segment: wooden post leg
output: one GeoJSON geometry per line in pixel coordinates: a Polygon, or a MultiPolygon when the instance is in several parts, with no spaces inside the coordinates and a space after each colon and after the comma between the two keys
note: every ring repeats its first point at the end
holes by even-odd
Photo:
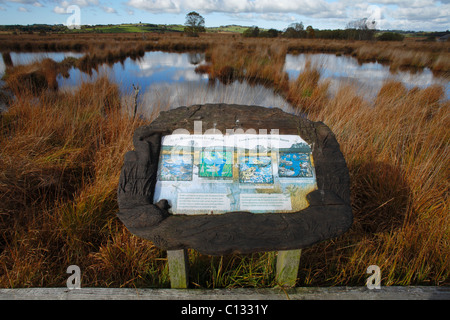
{"type": "Polygon", "coordinates": [[[187,250],[181,249],[183,250],[168,250],[167,253],[169,268],[169,275],[171,284],[171,288],[188,288],[188,257],[187,250]]]}
{"type": "Polygon", "coordinates": [[[301,249],[297,250],[292,250],[278,251],[276,267],[276,279],[277,283],[281,286],[288,287],[294,287],[296,282],[297,276],[300,260],[301,253],[301,249]]]}

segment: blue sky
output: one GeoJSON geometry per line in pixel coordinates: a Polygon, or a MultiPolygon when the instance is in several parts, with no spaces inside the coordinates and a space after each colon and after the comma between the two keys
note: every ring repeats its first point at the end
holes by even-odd
{"type": "Polygon", "coordinates": [[[331,29],[344,28],[349,21],[366,17],[376,21],[378,29],[390,29],[436,31],[444,31],[450,28],[450,0],[375,0],[371,1],[351,0],[127,0],[115,1],[93,0],[0,0],[0,24],[33,24],[37,23],[54,24],[66,24],[71,14],[67,12],[70,5],[79,8],[81,24],[113,24],[142,22],[160,24],[184,24],[186,14],[191,11],[196,11],[204,16],[207,27],[234,24],[249,26],[255,25],[265,28],[274,28],[282,30],[294,22],[302,22],[306,26],[311,25],[315,28],[322,29],[331,29]]]}

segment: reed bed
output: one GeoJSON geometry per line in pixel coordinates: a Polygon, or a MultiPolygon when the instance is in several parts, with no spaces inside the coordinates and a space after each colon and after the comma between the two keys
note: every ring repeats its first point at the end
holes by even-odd
{"type": "Polygon", "coordinates": [[[450,152],[448,132],[445,128],[450,124],[449,103],[442,101],[443,91],[441,87],[434,86],[423,89],[408,90],[400,83],[388,81],[383,86],[374,102],[369,103],[360,98],[352,86],[342,87],[337,95],[326,104],[310,113],[311,119],[326,122],[336,135],[350,170],[352,203],[355,220],[350,232],[340,238],[325,244],[305,250],[305,266],[302,272],[305,277],[305,283],[318,281],[324,283],[330,281],[348,285],[361,283],[364,277],[364,269],[373,263],[381,267],[384,285],[430,284],[435,285],[448,284],[450,254],[449,233],[448,169],[450,152]],[[321,274],[310,273],[313,268],[325,271],[321,274]]]}
{"type": "MultiPolygon", "coordinates": [[[[225,82],[243,79],[269,87],[285,97],[299,111],[306,112],[311,120],[325,122],[336,135],[349,167],[354,224],[347,234],[303,250],[297,286],[365,285],[367,266],[375,264],[381,267],[383,285],[448,285],[450,253],[449,234],[449,131],[449,102],[443,99],[443,89],[438,86],[408,89],[398,82],[387,81],[373,101],[364,100],[353,85],[342,86],[332,98],[327,93],[327,81],[322,79],[318,67],[309,63],[297,79],[288,80],[282,68],[285,54],[294,47],[289,41],[261,44],[253,40],[243,43],[239,39],[229,38],[231,42],[207,48],[208,63],[198,70],[225,82]]],[[[132,117],[123,102],[131,100],[120,95],[117,85],[101,77],[94,82],[81,84],[74,92],[62,92],[47,86],[37,91],[32,85],[16,90],[8,110],[0,115],[0,287],[15,287],[65,286],[67,265],[76,264],[82,269],[82,286],[123,287],[168,287],[169,283],[165,253],[148,241],[132,236],[116,217],[117,207],[116,190],[124,153],[132,148],[131,136],[136,128],[148,122],[167,106],[169,97],[149,91],[147,99],[153,107],[145,120],[132,117]]],[[[209,288],[228,287],[270,287],[276,284],[273,271],[276,256],[274,252],[211,257],[189,250],[192,286],[209,288]]],[[[19,88],[21,70],[17,70],[7,85],[19,88]]],[[[47,82],[53,76],[42,71],[47,82]]],[[[436,57],[435,63],[444,63],[436,57]]]]}
{"type": "Polygon", "coordinates": [[[35,92],[21,92],[12,103],[7,113],[0,115],[1,134],[0,141],[0,227],[2,236],[0,240],[0,287],[46,286],[64,286],[65,270],[70,263],[82,267],[84,285],[108,286],[112,284],[121,285],[130,280],[129,276],[134,274],[151,273],[150,265],[157,268],[160,263],[154,257],[161,253],[150,244],[129,234],[116,218],[117,206],[116,191],[124,152],[132,148],[131,137],[135,129],[143,123],[130,117],[122,108],[121,99],[117,85],[111,83],[105,78],[100,78],[96,82],[83,84],[73,93],[44,91],[36,98],[35,92]]]}

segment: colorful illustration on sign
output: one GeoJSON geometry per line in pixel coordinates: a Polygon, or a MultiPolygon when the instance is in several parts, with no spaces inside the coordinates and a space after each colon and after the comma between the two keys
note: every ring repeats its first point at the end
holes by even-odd
{"type": "Polygon", "coordinates": [[[297,212],[309,206],[307,195],[317,188],[314,164],[311,147],[297,135],[262,135],[250,134],[228,135],[198,135],[179,134],[163,136],[159,164],[159,171],[154,193],[154,203],[164,199],[168,201],[170,206],[169,212],[173,214],[221,214],[229,212],[249,211],[253,213],[280,212],[297,212]]]}
{"type": "Polygon", "coordinates": [[[221,151],[203,151],[201,154],[201,158],[199,166],[199,177],[213,177],[232,178],[233,174],[233,155],[231,152],[221,151]]]}
{"type": "Polygon", "coordinates": [[[162,154],[160,160],[160,172],[159,179],[162,181],[192,181],[193,165],[193,158],[192,154],[175,154],[169,153],[167,154],[162,154]]]}
{"type": "Polygon", "coordinates": [[[279,177],[313,177],[313,173],[309,153],[301,153],[283,152],[279,152],[279,160],[278,173],[279,177]]]}
{"type": "Polygon", "coordinates": [[[273,182],[272,164],[271,157],[267,156],[260,156],[262,157],[254,156],[250,156],[246,157],[241,157],[239,167],[239,181],[242,183],[267,184],[272,184],[273,182]]]}

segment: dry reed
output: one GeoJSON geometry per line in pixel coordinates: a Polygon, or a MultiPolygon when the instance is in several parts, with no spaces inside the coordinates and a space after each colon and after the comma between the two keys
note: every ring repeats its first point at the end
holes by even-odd
{"type": "Polygon", "coordinates": [[[42,92],[36,101],[34,93],[22,91],[12,103],[8,112],[0,116],[1,131],[0,184],[0,228],[2,232],[0,260],[0,287],[46,286],[64,286],[65,267],[75,263],[88,272],[83,278],[84,285],[121,284],[129,279],[120,277],[107,266],[116,264],[111,261],[102,265],[103,255],[109,255],[109,247],[118,245],[114,242],[120,233],[126,233],[127,241],[136,248],[141,242],[141,247],[147,246],[143,240],[134,239],[117,220],[115,214],[117,210],[116,189],[124,153],[131,148],[131,134],[143,122],[129,118],[123,109],[117,85],[111,83],[105,78],[99,78],[96,82],[83,84],[73,93],[62,93],[42,92]],[[97,271],[103,275],[108,271],[112,279],[98,278],[97,271]]]}

